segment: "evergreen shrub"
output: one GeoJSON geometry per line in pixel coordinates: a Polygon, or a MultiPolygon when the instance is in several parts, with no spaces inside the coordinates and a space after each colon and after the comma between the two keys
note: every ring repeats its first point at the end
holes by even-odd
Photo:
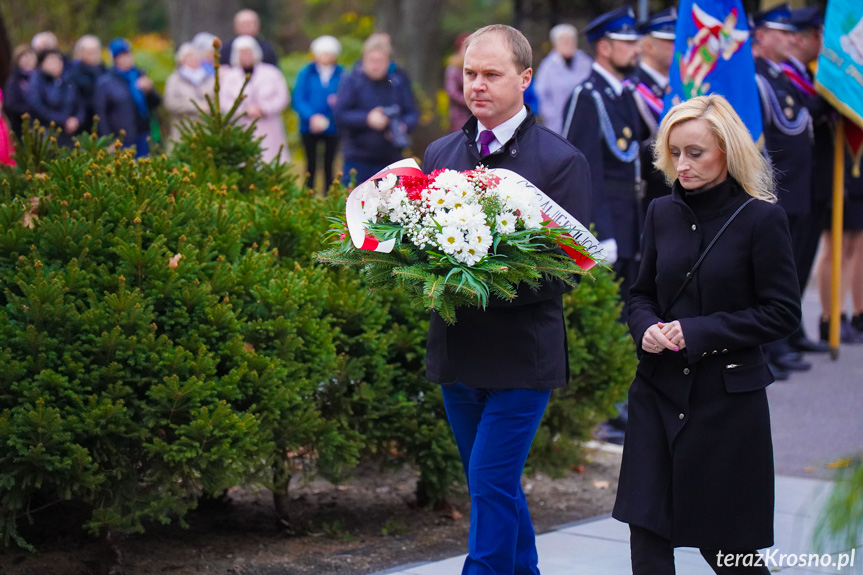
{"type": "MultiPolygon", "coordinates": [[[[19,169],[0,169],[0,532],[5,543],[28,547],[25,526],[37,529],[68,502],[87,511],[82,526],[97,534],[141,532],[149,522],[181,521],[201,495],[217,495],[235,484],[272,488],[279,514],[288,519],[288,486],[296,470],[315,471],[337,480],[362,458],[386,465],[413,464],[420,472],[418,496],[421,503],[441,503],[463,473],[443,408],[439,387],[423,377],[427,314],[411,307],[405,294],[370,292],[354,274],[313,263],[328,227],[327,216],[344,209],[345,191],[337,188],[324,199],[302,188],[282,165],[260,163],[260,144],[249,129],[238,128],[233,112],[224,115],[212,104],[201,123],[187,124],[172,155],[135,160],[130,150],[108,153],[108,140],[82,135],[72,149],[57,149],[50,129],[36,127],[21,140],[19,169]]],[[[570,387],[555,393],[531,459],[533,469],[566,469],[575,462],[571,438],[583,438],[621,396],[633,368],[632,345],[617,321],[616,284],[599,273],[566,298],[573,380],[570,387]]]]}

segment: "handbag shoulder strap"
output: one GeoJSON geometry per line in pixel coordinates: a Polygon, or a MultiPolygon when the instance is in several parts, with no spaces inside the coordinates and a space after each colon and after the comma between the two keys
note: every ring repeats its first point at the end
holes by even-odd
{"type": "Polygon", "coordinates": [[[689,272],[687,272],[685,279],[669,303],[659,316],[664,317],[666,312],[674,305],[694,275],[704,259],[714,245],[723,233],[742,210],[751,202],[756,198],[750,197],[731,215],[716,234],[700,256],[689,272]]]}

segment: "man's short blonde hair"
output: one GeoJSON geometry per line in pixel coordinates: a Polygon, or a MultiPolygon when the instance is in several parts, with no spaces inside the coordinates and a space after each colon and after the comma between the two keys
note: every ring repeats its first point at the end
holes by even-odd
{"type": "Polygon", "coordinates": [[[519,74],[532,66],[532,50],[530,44],[524,35],[518,30],[510,26],[501,24],[494,24],[479,29],[470,35],[465,42],[465,49],[469,48],[470,44],[486,34],[498,34],[503,38],[504,42],[509,48],[512,54],[513,61],[519,74]]]}

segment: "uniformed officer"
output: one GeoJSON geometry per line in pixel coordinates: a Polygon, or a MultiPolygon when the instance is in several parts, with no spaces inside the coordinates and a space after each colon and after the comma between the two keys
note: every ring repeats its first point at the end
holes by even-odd
{"type": "MultiPolygon", "coordinates": [[[[596,18],[584,29],[594,61],[591,74],[585,82],[576,88],[567,104],[563,133],[585,156],[590,166],[594,220],[599,239],[607,242],[608,251],[617,255],[613,268],[622,279],[620,292],[624,303],[628,301],[630,285],[638,273],[637,255],[639,251],[642,222],[640,203],[642,193],[640,144],[648,135],[638,111],[633,94],[635,86],[625,80],[635,72],[640,51],[634,13],[630,7],[623,7],[596,18]]],[[[626,321],[627,311],[624,305],[622,320],[626,321]]]]}
{"type": "MultiPolygon", "coordinates": [[[[813,121],[813,135],[814,145],[812,149],[811,201],[809,214],[800,218],[799,246],[795,246],[800,252],[798,270],[801,292],[808,283],[817,251],[821,234],[828,219],[832,190],[834,131],[834,111],[827,101],[816,93],[814,85],[814,75],[809,67],[817,60],[822,43],[823,16],[819,7],[813,6],[791,11],[791,21],[796,29],[794,42],[791,48],[791,56],[780,65],[797,90],[813,121]]],[[[807,337],[801,324],[800,329],[788,339],[792,348],[804,352],[827,352],[830,348],[826,342],[816,342],[807,337]]]]}
{"type": "Polygon", "coordinates": [[[642,204],[644,213],[651,200],[670,193],[671,189],[666,182],[662,173],[654,168],[650,146],[654,140],[663,109],[663,100],[669,88],[669,72],[674,54],[674,42],[676,34],[677,12],[675,7],[671,7],[654,14],[638,27],[641,35],[641,59],[633,78],[636,83],[635,100],[643,120],[649,131],[649,138],[642,143],[641,157],[642,175],[645,185],[645,194],[642,204]]]}
{"type": "MultiPolygon", "coordinates": [[[[803,97],[781,66],[792,54],[796,29],[791,20],[791,12],[787,2],[753,15],[754,40],[753,49],[756,66],[756,79],[761,99],[764,128],[765,149],[771,156],[777,181],[778,204],[785,209],[791,232],[793,253],[798,272],[811,267],[812,261],[806,261],[806,232],[812,204],[812,150],[813,144],[812,119],[803,97]]],[[[784,340],[766,347],[769,362],[778,379],[785,375],[783,371],[805,371],[812,367],[784,340]]],[[[800,285],[801,293],[806,285],[800,285]]],[[[799,279],[803,279],[803,274],[799,273],[799,279]]]]}

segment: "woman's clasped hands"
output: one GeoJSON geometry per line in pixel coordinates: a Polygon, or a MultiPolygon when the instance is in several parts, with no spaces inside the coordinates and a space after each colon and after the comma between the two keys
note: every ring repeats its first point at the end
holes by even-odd
{"type": "Polygon", "coordinates": [[[645,352],[658,354],[666,349],[676,351],[686,348],[682,328],[678,320],[666,323],[659,322],[649,327],[645,332],[642,339],[642,348],[645,352]]]}

